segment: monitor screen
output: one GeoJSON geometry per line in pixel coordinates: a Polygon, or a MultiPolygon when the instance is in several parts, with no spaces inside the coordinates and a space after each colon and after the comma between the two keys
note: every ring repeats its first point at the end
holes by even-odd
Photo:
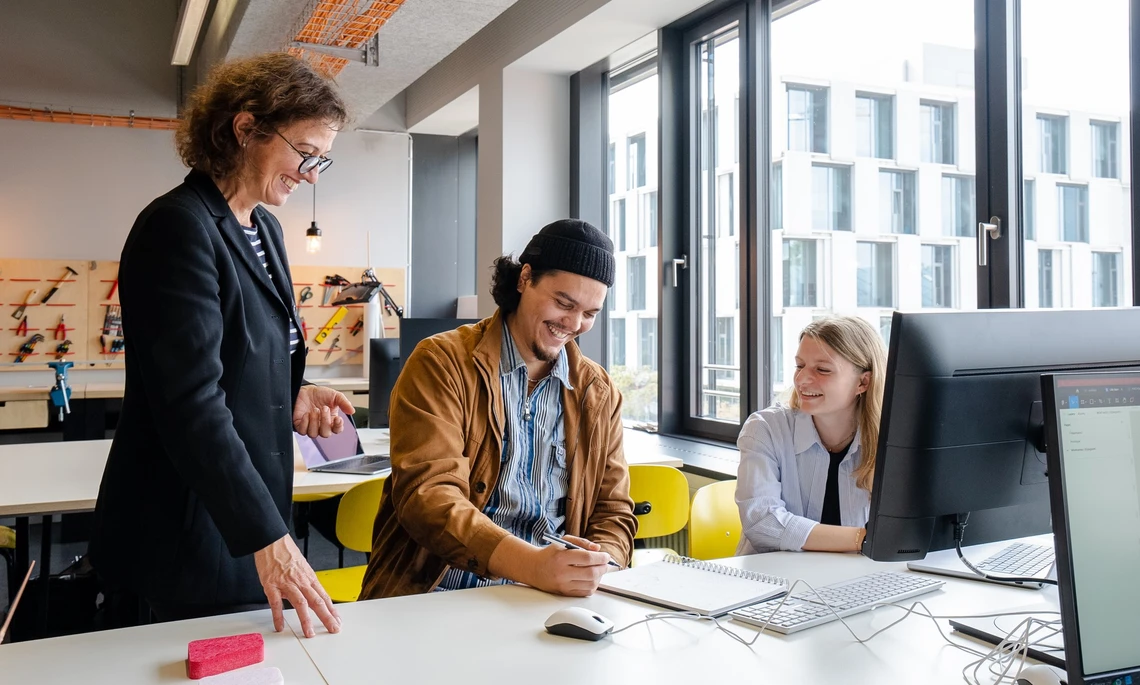
{"type": "Polygon", "coordinates": [[[1045,396],[1051,407],[1048,423],[1049,455],[1058,564],[1058,577],[1070,683],[1122,682],[1140,674],[1140,595],[1135,582],[1140,563],[1140,373],[1064,375],[1048,376],[1043,381],[1045,396]],[[1079,658],[1074,658],[1071,645],[1079,645],[1079,658]]]}
{"type": "Polygon", "coordinates": [[[957,533],[965,546],[1051,533],[1050,505],[1044,449],[1044,414],[1041,399],[1041,374],[1057,371],[1114,370],[1140,367],[1140,308],[1084,310],[985,310],[969,312],[894,312],[871,503],[863,554],[880,561],[922,560],[928,552],[954,548],[957,533]],[[966,528],[955,525],[968,520],[966,528]]]}

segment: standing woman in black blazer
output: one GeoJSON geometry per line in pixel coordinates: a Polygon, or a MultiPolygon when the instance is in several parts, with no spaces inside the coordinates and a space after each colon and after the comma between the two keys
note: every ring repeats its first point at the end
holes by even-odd
{"type": "Polygon", "coordinates": [[[129,605],[136,596],[161,621],[271,607],[276,630],[283,630],[282,598],[293,604],[307,637],[313,635],[312,611],[329,632],[339,632],[339,615],[289,534],[293,471],[292,431],[327,436],[344,428],[336,409],[354,413],[343,393],[302,383],[305,355],[280,224],[262,205],[282,206],[303,180],[313,185],[331,162],[327,156],[337,131],[347,120],[346,106],[331,84],[297,58],[279,52],[220,65],[191,97],[175,140],[181,157],[191,169],[183,184],[155,200],[139,214],[122,251],[119,280],[124,335],[129,344],[123,409],[99,491],[90,556],[113,601],[129,605]]]}

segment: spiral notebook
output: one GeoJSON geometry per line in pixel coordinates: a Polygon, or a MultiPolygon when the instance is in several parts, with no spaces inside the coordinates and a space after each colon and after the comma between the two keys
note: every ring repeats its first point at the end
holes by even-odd
{"type": "Polygon", "coordinates": [[[610,573],[604,575],[599,588],[610,593],[677,610],[690,611],[711,616],[720,616],[738,608],[781,596],[787,592],[789,584],[786,579],[761,573],[685,557],[668,556],[662,561],[610,573]]]}

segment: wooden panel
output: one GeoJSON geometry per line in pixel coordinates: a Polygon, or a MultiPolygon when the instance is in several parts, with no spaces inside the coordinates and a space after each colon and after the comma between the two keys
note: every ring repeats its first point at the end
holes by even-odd
{"type": "MultiPolygon", "coordinates": [[[[104,326],[108,323],[107,316],[110,308],[119,306],[119,294],[117,286],[118,270],[119,262],[93,262],[94,268],[89,273],[88,319],[91,324],[83,339],[86,360],[101,360],[105,363],[96,365],[100,368],[122,368],[126,349],[117,353],[109,351],[114,340],[124,340],[121,334],[115,336],[116,331],[104,331],[104,326]]],[[[121,326],[121,315],[119,321],[121,326]]]]}
{"type": "Polygon", "coordinates": [[[85,352],[84,346],[73,337],[87,330],[88,310],[87,306],[88,280],[91,264],[81,260],[28,260],[0,259],[0,349],[3,353],[3,370],[43,369],[42,363],[54,359],[56,348],[63,341],[54,339],[55,330],[63,316],[66,329],[66,336],[73,341],[70,350],[63,358],[75,360],[83,357],[85,352]],[[25,360],[26,366],[14,364],[22,346],[37,334],[44,337],[25,360]],[[24,314],[27,318],[27,333],[18,330],[21,320],[12,316],[27,299],[24,314]],[[60,288],[46,304],[41,301],[56,284],[60,288]],[[67,274],[66,267],[74,269],[79,275],[67,274]]]}
{"type": "Polygon", "coordinates": [[[32,400],[30,401],[11,401],[0,403],[0,430],[34,428],[45,428],[48,424],[48,402],[32,400]]]}
{"type": "MultiPolygon", "coordinates": [[[[320,266],[292,265],[292,272],[295,297],[299,305],[301,318],[306,322],[307,331],[306,346],[309,352],[306,362],[308,366],[329,366],[339,364],[358,365],[363,363],[364,333],[351,334],[352,327],[364,317],[364,304],[347,305],[348,312],[344,319],[334,326],[323,343],[317,344],[314,339],[317,333],[337,311],[338,307],[330,304],[336,297],[335,288],[329,290],[329,304],[324,304],[326,289],[323,284],[327,276],[339,275],[354,283],[360,281],[364,266],[320,266]],[[301,293],[306,286],[312,291],[312,298],[301,304],[301,293]],[[337,344],[334,350],[332,345],[335,339],[337,344]]],[[[403,269],[393,268],[376,268],[376,275],[396,303],[402,307],[405,303],[405,274],[403,269]]],[[[381,306],[385,337],[399,337],[399,318],[393,313],[389,313],[381,306]]]]}

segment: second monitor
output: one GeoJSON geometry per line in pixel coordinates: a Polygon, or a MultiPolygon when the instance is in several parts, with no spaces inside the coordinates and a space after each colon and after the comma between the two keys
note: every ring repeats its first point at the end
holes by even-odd
{"type": "Polygon", "coordinates": [[[921,560],[928,552],[955,548],[956,532],[966,546],[1051,532],[1040,377],[1042,373],[1084,370],[1108,370],[1140,367],[1140,308],[1088,310],[993,310],[968,312],[894,313],[871,504],[863,554],[877,561],[921,560]]]}

